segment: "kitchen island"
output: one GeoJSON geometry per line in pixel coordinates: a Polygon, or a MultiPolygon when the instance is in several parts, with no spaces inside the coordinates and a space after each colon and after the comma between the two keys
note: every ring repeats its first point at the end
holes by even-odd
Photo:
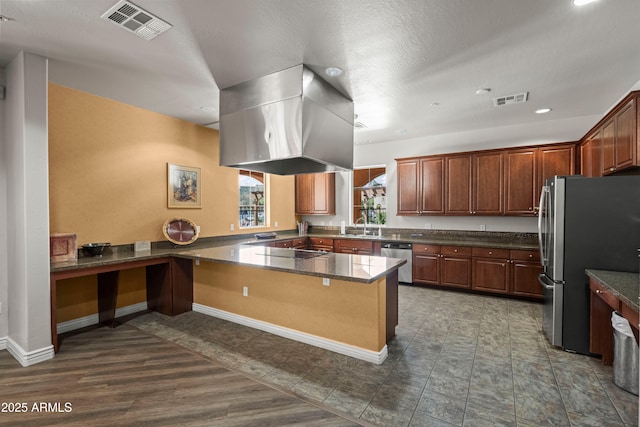
{"type": "Polygon", "coordinates": [[[176,257],[194,260],[193,284],[194,298],[193,310],[361,359],[381,364],[387,356],[387,343],[395,334],[395,328],[398,322],[397,270],[406,260],[376,256],[354,255],[248,245],[231,245],[176,252],[176,257]]]}

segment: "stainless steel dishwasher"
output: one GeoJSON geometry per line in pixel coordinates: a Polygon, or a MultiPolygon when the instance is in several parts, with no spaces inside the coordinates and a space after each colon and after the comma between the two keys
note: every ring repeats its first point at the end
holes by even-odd
{"type": "Polygon", "coordinates": [[[412,243],[394,242],[382,242],[381,247],[381,256],[386,257],[402,259],[406,259],[407,263],[399,268],[399,274],[398,278],[399,282],[412,283],[412,243]]]}

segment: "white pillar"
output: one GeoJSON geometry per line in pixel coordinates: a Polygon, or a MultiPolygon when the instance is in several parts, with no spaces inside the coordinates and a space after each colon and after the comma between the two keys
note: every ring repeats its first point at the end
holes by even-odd
{"type": "MultiPolygon", "coordinates": [[[[8,330],[8,316],[7,311],[8,296],[7,251],[7,195],[6,164],[5,143],[6,139],[5,134],[6,128],[4,124],[4,119],[5,101],[0,98],[0,350],[6,349],[8,330]]],[[[4,69],[0,69],[0,87],[5,87],[6,85],[4,69]]]]}
{"type": "Polygon", "coordinates": [[[47,123],[48,65],[47,59],[36,55],[22,52],[6,68],[7,87],[5,104],[4,159],[7,186],[6,193],[7,268],[8,278],[8,328],[7,349],[24,367],[54,357],[50,334],[49,231],[48,188],[48,127],[47,123]]]}

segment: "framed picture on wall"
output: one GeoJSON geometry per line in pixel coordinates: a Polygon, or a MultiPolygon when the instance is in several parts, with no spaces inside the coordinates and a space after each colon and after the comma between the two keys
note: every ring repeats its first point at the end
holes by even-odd
{"type": "Polygon", "coordinates": [[[168,208],[201,208],[201,172],[200,168],[183,166],[168,163],[168,208]]]}

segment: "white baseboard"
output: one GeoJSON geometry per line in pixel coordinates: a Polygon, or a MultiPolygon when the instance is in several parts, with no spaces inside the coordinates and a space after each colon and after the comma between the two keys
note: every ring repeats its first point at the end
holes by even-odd
{"type": "Polygon", "coordinates": [[[5,350],[7,347],[7,337],[4,337],[0,338],[0,350],[5,350]]]}
{"type": "MultiPolygon", "coordinates": [[[[57,332],[59,334],[79,329],[89,326],[95,325],[99,323],[99,318],[98,313],[63,322],[57,323],[57,332]]],[[[119,308],[116,309],[115,317],[119,317],[124,316],[138,312],[147,310],[147,302],[141,302],[139,303],[119,308]]]]}
{"type": "Polygon", "coordinates": [[[388,350],[386,345],[378,352],[364,349],[291,329],[239,315],[196,303],[192,303],[192,309],[193,311],[232,322],[263,331],[286,338],[301,342],[369,362],[377,364],[382,364],[388,355],[388,350]]]}
{"type": "Polygon", "coordinates": [[[54,349],[52,345],[36,350],[27,353],[23,348],[10,338],[7,338],[7,349],[12,356],[24,367],[30,366],[34,364],[54,358],[54,349]]]}

